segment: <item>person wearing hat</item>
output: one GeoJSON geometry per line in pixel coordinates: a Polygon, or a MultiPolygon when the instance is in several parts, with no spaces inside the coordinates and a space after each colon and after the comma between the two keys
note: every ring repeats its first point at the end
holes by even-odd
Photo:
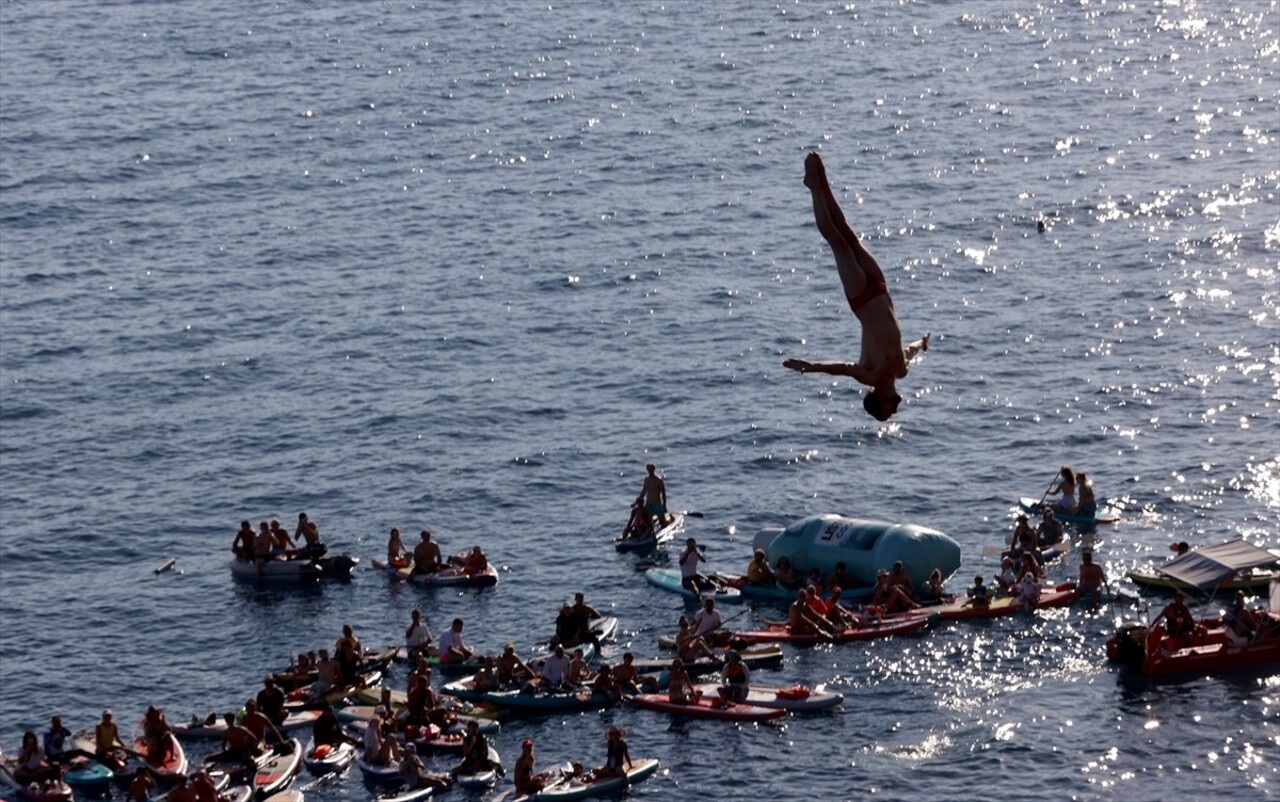
{"type": "Polygon", "coordinates": [[[101,763],[114,771],[121,771],[124,767],[125,761],[120,758],[118,752],[128,750],[119,735],[118,728],[114,721],[112,709],[103,709],[101,720],[95,727],[95,758],[101,763]]]}
{"type": "Polygon", "coordinates": [[[534,753],[534,743],[532,739],[526,738],[521,742],[521,754],[514,765],[514,772],[515,794],[522,796],[528,796],[540,792],[557,779],[559,775],[546,772],[534,773],[535,758],[534,753]]]}
{"type": "Polygon", "coordinates": [[[775,586],[775,576],[768,563],[766,552],[762,549],[756,549],[746,571],[746,580],[748,584],[753,586],[770,587],[775,586]]]}
{"type": "Polygon", "coordinates": [[[275,725],[279,725],[283,723],[287,715],[285,708],[286,698],[284,693],[275,683],[273,676],[268,675],[263,678],[263,688],[257,693],[255,698],[259,710],[275,725]]]}
{"type": "Polygon", "coordinates": [[[922,338],[903,347],[901,330],[885,277],[875,258],[868,252],[848,223],[831,189],[821,157],[815,152],[806,156],[804,184],[811,190],[813,208],[818,230],[831,248],[846,298],[862,329],[861,351],[858,362],[813,362],[792,358],[785,360],[782,366],[803,373],[816,372],[850,377],[872,389],[863,397],[863,406],[867,413],[880,421],[887,421],[898,409],[902,399],[896,388],[896,380],[907,375],[909,362],[920,352],[928,349],[930,336],[927,332],[922,338]]]}
{"type": "Polygon", "coordinates": [[[617,777],[621,778],[624,790],[630,786],[626,771],[631,767],[632,761],[625,739],[625,730],[617,726],[612,726],[606,732],[607,750],[606,761],[604,765],[594,771],[594,778],[608,778],[617,777]]]}

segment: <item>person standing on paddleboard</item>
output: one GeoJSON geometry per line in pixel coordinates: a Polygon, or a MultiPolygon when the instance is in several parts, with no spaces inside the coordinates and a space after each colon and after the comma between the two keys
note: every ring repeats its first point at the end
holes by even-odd
{"type": "Polygon", "coordinates": [[[783,362],[784,367],[803,373],[817,372],[850,377],[872,388],[863,399],[864,409],[877,420],[886,421],[897,411],[902,399],[895,387],[896,380],[906,376],[908,363],[921,351],[928,351],[930,333],[903,348],[900,327],[885,278],[877,262],[864,247],[847,222],[831,190],[822,160],[816,152],[806,157],[804,183],[811,191],[816,221],[820,232],[831,247],[847,301],[864,328],[859,362],[812,362],[791,357],[783,362]]]}
{"type": "Polygon", "coordinates": [[[656,474],[656,464],[647,462],[646,467],[647,475],[643,483],[642,490],[636,501],[643,501],[647,511],[656,519],[659,527],[664,527],[672,523],[667,511],[667,500],[664,480],[656,474]]]}

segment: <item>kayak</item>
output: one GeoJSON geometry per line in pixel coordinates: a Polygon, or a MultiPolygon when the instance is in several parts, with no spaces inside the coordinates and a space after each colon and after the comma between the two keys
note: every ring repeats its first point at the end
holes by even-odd
{"type": "Polygon", "coordinates": [[[308,741],[304,751],[303,762],[308,771],[315,776],[320,776],[341,771],[347,768],[354,760],[356,756],[356,749],[354,745],[345,741],[335,745],[323,744],[317,747],[313,739],[308,741]]]}
{"type": "Polygon", "coordinates": [[[667,694],[639,694],[632,697],[631,701],[639,707],[675,715],[745,722],[760,722],[785,716],[787,711],[782,709],[768,708],[722,701],[718,696],[709,697],[702,696],[687,704],[673,703],[667,694]]]}
{"type": "Polygon", "coordinates": [[[696,594],[682,585],[682,577],[679,569],[661,568],[651,568],[645,571],[645,579],[661,589],[677,593],[689,600],[698,601],[707,598],[713,598],[719,603],[733,603],[742,601],[742,595],[740,589],[721,583],[716,583],[712,580],[713,587],[696,594]]]}
{"type": "Polygon", "coordinates": [[[542,713],[565,712],[584,710],[596,710],[611,707],[621,701],[621,695],[578,689],[577,690],[551,691],[539,690],[531,693],[517,690],[489,692],[484,694],[484,699],[501,708],[528,713],[542,713]]]}
{"type": "Polygon", "coordinates": [[[684,531],[686,514],[682,512],[673,514],[671,523],[647,537],[638,538],[632,537],[626,538],[619,536],[614,539],[615,549],[620,552],[641,552],[650,550],[673,540],[676,536],[684,531]]]}
{"type": "MultiPolygon", "coordinates": [[[[590,798],[595,796],[612,795],[623,788],[623,780],[618,777],[586,780],[580,777],[569,777],[557,781],[541,791],[526,798],[530,800],[554,800],[565,802],[590,798]]],[[[633,761],[627,766],[626,775],[629,783],[634,784],[652,776],[660,767],[657,759],[647,758],[633,761]]]]}
{"type": "MultiPolygon", "coordinates": [[[[806,686],[798,685],[787,688],[759,686],[752,684],[745,700],[745,704],[766,708],[775,708],[792,712],[806,712],[827,709],[840,705],[844,698],[842,694],[828,691],[821,685],[811,689],[806,686]]],[[[695,691],[706,697],[713,698],[718,696],[719,683],[701,683],[695,686],[695,691]]]]}
{"type": "MultiPolygon", "coordinates": [[[[1080,515],[1054,510],[1055,518],[1061,522],[1087,526],[1103,524],[1115,524],[1118,520],[1117,516],[1080,515]]],[[[1028,497],[1020,497],[1019,502],[1019,508],[1026,513],[1041,515],[1049,507],[1035,499],[1028,497]]],[[[1097,499],[1099,509],[1105,507],[1105,499],[1097,499]]]]}
{"type": "Polygon", "coordinates": [[[791,632],[785,623],[772,625],[767,630],[734,632],[734,640],[745,643],[757,643],[780,642],[795,644],[812,644],[868,640],[908,633],[927,627],[930,623],[932,616],[915,615],[900,618],[868,622],[859,627],[833,632],[831,636],[815,633],[796,634],[791,632]]]}
{"type": "Polygon", "coordinates": [[[429,588],[450,587],[484,587],[496,585],[500,578],[494,565],[487,565],[483,571],[468,573],[456,566],[446,567],[435,573],[419,573],[410,580],[411,568],[407,566],[401,567],[386,564],[374,558],[371,562],[374,569],[382,572],[392,579],[400,581],[408,581],[414,584],[429,588]]]}

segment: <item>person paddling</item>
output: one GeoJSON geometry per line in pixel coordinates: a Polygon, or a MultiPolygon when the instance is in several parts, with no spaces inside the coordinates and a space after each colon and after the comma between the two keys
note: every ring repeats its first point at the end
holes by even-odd
{"type": "Polygon", "coordinates": [[[863,338],[858,362],[812,362],[791,357],[783,362],[784,367],[803,373],[815,372],[850,377],[872,388],[863,399],[864,409],[879,421],[886,421],[897,411],[902,400],[896,389],[896,380],[907,375],[909,362],[920,352],[928,350],[930,333],[903,348],[900,327],[882,270],[848,224],[832,192],[821,157],[815,152],[806,157],[804,182],[811,192],[815,218],[820,232],[831,247],[846,297],[851,309],[862,325],[863,338]]]}

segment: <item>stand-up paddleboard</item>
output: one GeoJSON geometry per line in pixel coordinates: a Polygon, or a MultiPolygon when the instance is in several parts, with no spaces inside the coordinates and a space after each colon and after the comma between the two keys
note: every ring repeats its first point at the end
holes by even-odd
{"type": "Polygon", "coordinates": [[[349,742],[344,741],[336,745],[324,744],[317,746],[312,738],[304,750],[303,762],[308,771],[315,776],[322,776],[327,774],[339,772],[345,769],[355,760],[357,752],[355,746],[349,742]]]}
{"type": "Polygon", "coordinates": [[[671,523],[659,529],[648,537],[615,537],[614,542],[616,550],[620,552],[644,552],[670,542],[685,529],[686,513],[678,512],[673,514],[671,523]]]}
{"type": "Polygon", "coordinates": [[[681,573],[679,569],[660,568],[649,568],[645,573],[646,580],[661,589],[680,594],[689,600],[698,601],[707,598],[713,598],[719,603],[733,603],[742,601],[743,597],[740,590],[725,583],[717,583],[712,580],[711,586],[700,592],[696,593],[683,586],[681,573]]]}
{"type": "MultiPolygon", "coordinates": [[[[789,712],[807,712],[827,709],[840,705],[844,698],[842,694],[828,691],[821,685],[811,689],[806,686],[778,687],[767,687],[752,684],[743,703],[758,707],[783,709],[789,712]]],[[[712,698],[718,695],[720,683],[702,683],[695,686],[695,691],[706,697],[712,698]]]]}
{"type": "MultiPolygon", "coordinates": [[[[617,777],[585,780],[581,778],[570,777],[554,783],[536,794],[521,799],[534,800],[555,800],[559,802],[565,802],[590,798],[596,796],[613,794],[623,788],[623,780],[617,777]]],[[[653,775],[660,767],[657,759],[647,758],[631,762],[626,769],[627,781],[633,785],[653,775]]]]}
{"type": "Polygon", "coordinates": [[[700,697],[687,704],[672,702],[667,694],[640,694],[632,697],[632,702],[639,707],[675,715],[745,722],[759,722],[786,716],[786,710],[760,707],[744,704],[722,702],[718,697],[700,697]]]}

